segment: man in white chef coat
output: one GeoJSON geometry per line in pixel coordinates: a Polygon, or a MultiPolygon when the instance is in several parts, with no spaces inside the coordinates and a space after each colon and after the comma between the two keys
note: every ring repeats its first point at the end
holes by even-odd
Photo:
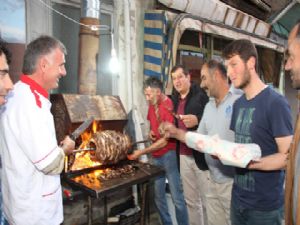
{"type": "Polygon", "coordinates": [[[51,104],[47,97],[50,90],[58,87],[58,83],[60,78],[66,75],[65,64],[65,58],[66,50],[63,44],[55,38],[48,36],[42,36],[30,42],[27,47],[24,57],[22,74],[19,81],[15,84],[1,117],[1,126],[2,131],[0,137],[2,161],[2,176],[3,210],[6,218],[10,225],[57,225],[63,222],[62,194],[59,174],[63,169],[65,155],[71,154],[76,144],[67,136],[58,147],[56,138],[53,117],[50,111],[51,104]]]}

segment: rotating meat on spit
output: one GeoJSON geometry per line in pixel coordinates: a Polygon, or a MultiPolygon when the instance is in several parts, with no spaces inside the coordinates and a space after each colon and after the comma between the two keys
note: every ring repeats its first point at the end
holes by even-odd
{"type": "Polygon", "coordinates": [[[106,131],[97,132],[93,135],[90,141],[90,143],[95,145],[96,149],[96,153],[95,154],[97,159],[104,165],[111,164],[115,164],[124,159],[127,157],[127,152],[131,145],[130,139],[128,135],[112,130],[104,130],[106,131]]]}

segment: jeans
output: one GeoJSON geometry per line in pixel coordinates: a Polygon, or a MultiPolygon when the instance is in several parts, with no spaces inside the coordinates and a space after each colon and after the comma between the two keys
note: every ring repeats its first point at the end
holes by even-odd
{"type": "Polygon", "coordinates": [[[1,179],[0,181],[0,225],[9,225],[7,220],[5,219],[4,214],[2,210],[2,198],[1,183],[1,179]]]}
{"type": "Polygon", "coordinates": [[[232,225],[282,225],[283,217],[283,206],[277,209],[269,211],[262,211],[250,209],[246,209],[240,206],[239,206],[232,201],[231,202],[231,219],[232,225]]]}
{"type": "Polygon", "coordinates": [[[189,225],[188,219],[188,215],[186,205],[183,194],[183,190],[179,172],[177,166],[177,162],[176,151],[171,150],[162,156],[158,158],[154,158],[153,161],[155,165],[163,167],[165,171],[165,175],[159,177],[155,179],[154,183],[155,203],[159,213],[163,225],[172,225],[172,221],[168,209],[167,201],[166,196],[166,178],[168,179],[169,187],[173,204],[174,202],[177,224],[180,225],[189,225]]]}

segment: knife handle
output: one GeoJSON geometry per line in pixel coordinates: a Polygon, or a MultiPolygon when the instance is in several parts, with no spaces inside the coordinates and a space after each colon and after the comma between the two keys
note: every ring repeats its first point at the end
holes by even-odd
{"type": "Polygon", "coordinates": [[[71,134],[69,135],[70,139],[72,139],[75,143],[76,138],[73,134],[71,134]]]}

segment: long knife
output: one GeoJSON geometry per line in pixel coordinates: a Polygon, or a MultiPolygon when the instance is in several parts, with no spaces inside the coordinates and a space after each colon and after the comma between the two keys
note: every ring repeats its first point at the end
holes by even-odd
{"type": "Polygon", "coordinates": [[[93,116],[91,117],[86,120],[77,128],[71,133],[73,134],[70,134],[70,138],[74,141],[90,126],[94,120],[94,117],[93,116]]]}

